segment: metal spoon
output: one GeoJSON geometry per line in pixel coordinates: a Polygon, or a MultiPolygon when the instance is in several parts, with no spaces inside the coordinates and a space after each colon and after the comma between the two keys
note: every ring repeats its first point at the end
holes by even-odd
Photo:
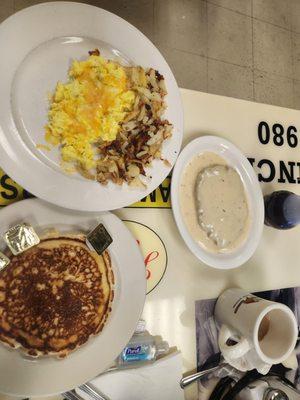
{"type": "Polygon", "coordinates": [[[204,376],[209,374],[219,369],[223,368],[226,364],[220,364],[218,365],[201,371],[187,376],[182,378],[180,381],[180,385],[182,389],[183,389],[204,376]]]}

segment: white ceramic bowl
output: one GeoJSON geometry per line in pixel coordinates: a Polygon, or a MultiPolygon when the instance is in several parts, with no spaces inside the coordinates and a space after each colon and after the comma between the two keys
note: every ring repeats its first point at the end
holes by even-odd
{"type": "Polygon", "coordinates": [[[202,136],[189,143],[182,151],[173,170],[171,189],[172,208],[175,220],[181,235],[186,244],[196,257],[206,264],[212,267],[222,269],[228,269],[235,268],[245,263],[254,253],[259,243],[262,233],[264,222],[264,205],[262,192],[255,173],[252,167],[247,159],[238,148],[228,141],[222,138],[214,136],[202,136]],[[183,171],[190,160],[195,156],[204,152],[213,152],[220,156],[232,167],[237,170],[244,185],[249,205],[250,219],[250,225],[247,237],[243,243],[236,249],[227,253],[213,253],[200,246],[193,238],[190,234],[184,222],[179,203],[179,187],[183,171]]]}

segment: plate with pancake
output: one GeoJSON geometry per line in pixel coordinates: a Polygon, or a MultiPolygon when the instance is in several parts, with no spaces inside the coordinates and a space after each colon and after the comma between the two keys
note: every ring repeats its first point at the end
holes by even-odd
{"type": "Polygon", "coordinates": [[[172,72],[160,52],[140,31],[124,20],[105,10],[85,4],[61,1],[43,3],[25,9],[10,17],[0,25],[1,64],[0,69],[0,159],[1,165],[7,174],[35,196],[65,208],[88,211],[104,211],[122,208],[142,199],[154,190],[168,175],[176,160],[181,146],[183,131],[183,111],[178,87],[172,72]]]}
{"type": "Polygon", "coordinates": [[[21,223],[29,224],[34,228],[40,238],[40,243],[18,255],[13,255],[6,249],[4,239],[1,244],[1,249],[10,259],[10,264],[0,272],[0,393],[16,396],[44,396],[67,391],[91,379],[110,367],[132,336],[143,309],[146,290],[146,283],[144,261],[135,239],[120,219],[111,213],[80,213],[66,210],[37,199],[29,199],[8,206],[0,212],[1,224],[0,233],[1,237],[11,227],[21,223]],[[113,240],[109,247],[100,255],[87,246],[85,237],[98,223],[103,223],[113,240]]]}

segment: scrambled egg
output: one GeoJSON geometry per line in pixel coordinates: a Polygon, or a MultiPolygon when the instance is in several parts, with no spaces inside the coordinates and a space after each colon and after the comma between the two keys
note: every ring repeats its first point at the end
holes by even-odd
{"type": "Polygon", "coordinates": [[[51,99],[48,117],[49,121],[46,127],[46,141],[53,145],[61,145],[62,160],[66,162],[73,162],[80,165],[83,169],[88,170],[96,166],[95,152],[93,144],[102,139],[102,141],[111,141],[115,139],[120,129],[120,124],[133,107],[135,99],[135,93],[127,88],[127,79],[125,70],[117,63],[107,60],[97,55],[92,55],[85,61],[74,61],[69,71],[69,80],[65,84],[58,82],[55,92],[51,99]]]}

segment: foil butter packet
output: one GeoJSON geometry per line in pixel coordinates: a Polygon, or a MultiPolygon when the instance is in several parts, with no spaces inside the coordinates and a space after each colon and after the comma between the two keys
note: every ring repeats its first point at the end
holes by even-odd
{"type": "Polygon", "coordinates": [[[0,271],[4,269],[6,267],[7,267],[10,262],[9,258],[4,254],[1,251],[0,254],[0,271]]]}
{"type": "Polygon", "coordinates": [[[100,255],[104,252],[107,247],[114,241],[102,223],[100,223],[97,227],[87,234],[86,241],[87,246],[93,251],[95,251],[100,255]]]}
{"type": "Polygon", "coordinates": [[[6,243],[9,248],[13,254],[13,255],[17,255],[40,243],[40,240],[33,227],[27,224],[18,224],[7,231],[3,236],[6,243]]]}

